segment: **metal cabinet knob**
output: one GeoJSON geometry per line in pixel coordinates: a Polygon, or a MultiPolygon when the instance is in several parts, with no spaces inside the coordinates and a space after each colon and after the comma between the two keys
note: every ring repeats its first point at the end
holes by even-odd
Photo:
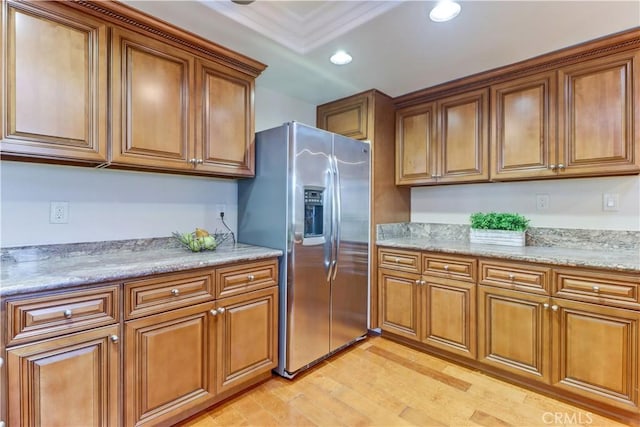
{"type": "Polygon", "coordinates": [[[213,309],[209,311],[212,316],[217,316],[218,312],[214,309],[213,309]]]}
{"type": "Polygon", "coordinates": [[[179,289],[173,289],[170,291],[173,296],[179,296],[180,292],[179,289]]]}
{"type": "Polygon", "coordinates": [[[421,280],[420,279],[416,279],[415,282],[416,285],[420,285],[421,284],[421,280]]]}
{"type": "Polygon", "coordinates": [[[119,337],[116,335],[112,335],[111,334],[110,339],[113,343],[118,343],[119,341],[119,337]]]}
{"type": "Polygon", "coordinates": [[[193,158],[188,161],[188,162],[194,165],[196,164],[197,160],[196,158],[193,158]]]}
{"type": "Polygon", "coordinates": [[[592,289],[594,292],[599,292],[600,290],[601,289],[597,286],[593,286],[592,289]]]}
{"type": "Polygon", "coordinates": [[[565,169],[565,165],[563,164],[558,164],[558,169],[565,169]]]}
{"type": "Polygon", "coordinates": [[[421,280],[421,285],[426,285],[426,281],[425,280],[421,280]]]}
{"type": "Polygon", "coordinates": [[[66,309],[63,314],[65,318],[69,319],[71,318],[73,314],[71,310],[70,309],[66,309]]]}
{"type": "Polygon", "coordinates": [[[218,314],[222,314],[226,311],[224,307],[221,307],[217,309],[218,314]]]}
{"type": "Polygon", "coordinates": [[[449,266],[447,265],[446,265],[443,267],[445,271],[448,271],[449,270],[449,266]]]}
{"type": "Polygon", "coordinates": [[[556,170],[557,166],[554,164],[550,164],[549,167],[549,169],[554,170],[556,170]]]}
{"type": "Polygon", "coordinates": [[[557,304],[556,306],[555,304],[551,306],[552,311],[558,311],[559,308],[557,304]]]}
{"type": "Polygon", "coordinates": [[[395,261],[396,264],[399,263],[399,257],[398,259],[396,256],[395,261]]]}
{"type": "Polygon", "coordinates": [[[547,309],[551,306],[547,303],[544,303],[543,306],[544,309],[547,309]]]}
{"type": "Polygon", "coordinates": [[[256,277],[252,274],[249,274],[247,277],[248,281],[250,281],[250,282],[254,280],[255,278],[256,277]]]}
{"type": "Polygon", "coordinates": [[[514,280],[515,277],[514,274],[509,274],[509,276],[508,276],[510,280],[514,280]]]}
{"type": "Polygon", "coordinates": [[[203,164],[203,159],[197,159],[197,164],[203,164]]]}

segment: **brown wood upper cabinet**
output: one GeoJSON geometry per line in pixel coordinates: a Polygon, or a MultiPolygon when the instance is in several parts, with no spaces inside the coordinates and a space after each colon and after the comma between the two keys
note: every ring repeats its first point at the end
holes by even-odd
{"type": "Polygon", "coordinates": [[[112,88],[113,110],[113,140],[112,163],[163,169],[236,176],[252,176],[254,172],[253,131],[253,80],[241,73],[197,57],[182,49],[134,32],[116,28],[113,32],[112,88]]]}
{"type": "Polygon", "coordinates": [[[2,67],[7,77],[2,95],[7,119],[0,144],[1,158],[34,160],[57,163],[90,163],[114,167],[230,177],[254,176],[254,80],[266,66],[255,61],[164,23],[118,2],[9,2],[2,2],[2,15],[7,23],[2,29],[8,48],[2,59],[2,67]]]}
{"type": "Polygon", "coordinates": [[[419,105],[399,109],[396,113],[396,185],[426,185],[442,183],[455,183],[489,181],[488,158],[488,142],[489,120],[488,110],[489,94],[486,88],[438,99],[419,105]]]}
{"type": "Polygon", "coordinates": [[[373,105],[369,108],[370,96],[354,96],[318,106],[317,111],[317,126],[322,129],[356,139],[365,140],[372,137],[368,135],[369,113],[373,111],[373,105]]]}
{"type": "Polygon", "coordinates": [[[640,65],[640,52],[636,50],[580,62],[543,73],[504,82],[491,86],[492,124],[491,157],[491,179],[498,180],[597,175],[610,175],[636,172],[640,170],[639,120],[635,119],[640,97],[640,90],[633,83],[633,73],[640,65]]]}
{"type": "Polygon", "coordinates": [[[102,21],[88,17],[54,2],[39,2],[36,6],[3,0],[1,8],[2,20],[2,38],[7,49],[2,56],[2,69],[6,78],[2,89],[4,109],[0,150],[3,159],[23,157],[61,159],[73,162],[101,163],[107,160],[107,25],[102,21]]]}

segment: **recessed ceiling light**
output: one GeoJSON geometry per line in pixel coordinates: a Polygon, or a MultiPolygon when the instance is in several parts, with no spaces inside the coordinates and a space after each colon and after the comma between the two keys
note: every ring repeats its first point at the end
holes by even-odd
{"type": "Polygon", "coordinates": [[[330,57],[330,61],[334,64],[339,65],[344,65],[349,63],[352,61],[352,57],[346,52],[342,50],[340,50],[330,57]]]}
{"type": "Polygon", "coordinates": [[[451,20],[459,14],[461,9],[460,5],[454,1],[450,0],[443,0],[438,2],[436,6],[430,11],[429,16],[432,21],[437,22],[443,22],[451,20]]]}

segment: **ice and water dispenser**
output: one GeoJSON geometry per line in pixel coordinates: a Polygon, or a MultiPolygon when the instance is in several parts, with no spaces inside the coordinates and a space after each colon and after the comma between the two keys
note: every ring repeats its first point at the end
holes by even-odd
{"type": "Polygon", "coordinates": [[[306,187],[304,190],[304,239],[311,239],[321,237],[324,235],[323,222],[324,217],[323,212],[323,195],[324,189],[317,187],[306,187]]]}

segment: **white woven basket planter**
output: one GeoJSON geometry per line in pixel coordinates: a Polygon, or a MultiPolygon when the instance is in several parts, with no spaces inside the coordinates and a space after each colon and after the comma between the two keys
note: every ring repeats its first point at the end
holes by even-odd
{"type": "Polygon", "coordinates": [[[525,246],[525,236],[526,232],[499,230],[475,229],[470,229],[470,243],[515,246],[525,246]]]}

